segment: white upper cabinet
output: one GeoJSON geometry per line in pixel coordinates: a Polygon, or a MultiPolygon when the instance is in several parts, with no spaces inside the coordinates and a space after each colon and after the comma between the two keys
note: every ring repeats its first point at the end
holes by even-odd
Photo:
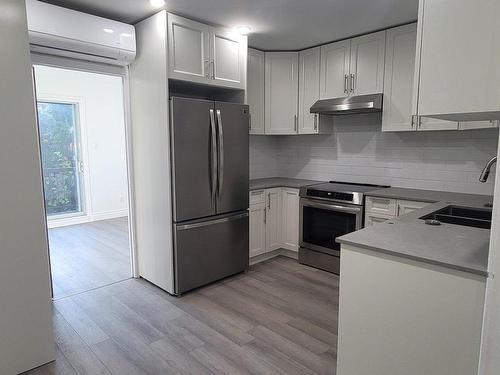
{"type": "Polygon", "coordinates": [[[247,51],[246,38],[235,32],[220,28],[210,28],[211,32],[210,42],[211,42],[210,50],[212,70],[212,78],[216,83],[226,87],[240,88],[244,88],[244,83],[246,75],[246,55],[245,51],[247,51]]]}
{"type": "Polygon", "coordinates": [[[386,32],[382,31],[351,39],[350,69],[350,91],[351,95],[360,95],[382,93],[384,85],[384,71],[386,32]]]}
{"type": "Polygon", "coordinates": [[[413,130],[412,113],[412,103],[414,72],[415,66],[416,44],[417,28],[416,24],[411,24],[387,30],[386,39],[387,43],[386,50],[384,84],[382,131],[404,131],[413,130]]]}
{"type": "Polygon", "coordinates": [[[186,80],[205,84],[210,75],[209,26],[171,14],[168,14],[168,33],[169,55],[169,77],[175,79],[186,80]]]}
{"type": "Polygon", "coordinates": [[[500,111],[500,39],[497,25],[500,14],[500,0],[419,0],[419,35],[421,40],[419,66],[418,115],[448,115],[447,119],[453,119],[457,121],[465,121],[473,119],[468,114],[474,116],[474,120],[487,120],[494,119],[492,115],[481,118],[480,113],[500,111]]]}
{"type": "Polygon", "coordinates": [[[350,40],[347,40],[339,42],[333,43],[327,45],[321,46],[320,90],[320,99],[326,99],[346,96],[349,94],[348,87],[350,52],[350,40]]]}
{"type": "Polygon", "coordinates": [[[317,134],[319,129],[319,115],[310,113],[311,106],[319,99],[320,93],[320,84],[319,80],[320,72],[320,47],[310,49],[299,52],[299,109],[298,132],[300,134],[317,134]]]}
{"type": "Polygon", "coordinates": [[[265,134],[265,116],[264,112],[265,104],[264,93],[265,56],[264,52],[253,49],[248,49],[247,97],[247,102],[249,106],[250,116],[250,134],[265,134]]]}
{"type": "Polygon", "coordinates": [[[246,54],[247,48],[246,37],[226,29],[213,27],[168,13],[168,32],[169,68],[169,78],[226,87],[244,89],[246,82],[246,54]]]}
{"type": "Polygon", "coordinates": [[[385,31],[370,34],[356,38],[328,44],[321,47],[320,97],[323,99],[343,97],[350,95],[359,95],[379,93],[383,92],[384,76],[385,44],[385,31]]]}
{"type": "Polygon", "coordinates": [[[271,52],[265,54],[265,134],[296,134],[298,125],[298,52],[271,52]]]}

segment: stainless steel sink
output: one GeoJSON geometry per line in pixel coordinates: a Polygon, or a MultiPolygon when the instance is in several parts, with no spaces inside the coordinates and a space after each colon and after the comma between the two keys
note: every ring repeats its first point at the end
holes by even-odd
{"type": "Polygon", "coordinates": [[[444,223],[487,229],[491,229],[492,210],[487,208],[471,208],[451,205],[419,218],[425,220],[435,220],[444,223]]]}

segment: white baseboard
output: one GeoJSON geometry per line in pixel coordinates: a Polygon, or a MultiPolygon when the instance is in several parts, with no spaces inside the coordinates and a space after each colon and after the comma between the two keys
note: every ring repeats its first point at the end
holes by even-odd
{"type": "Polygon", "coordinates": [[[267,253],[261,254],[257,256],[253,257],[251,257],[249,262],[251,266],[252,265],[268,260],[281,255],[284,256],[297,260],[298,258],[298,252],[287,249],[279,248],[281,249],[274,250],[267,253]]]}
{"type": "Polygon", "coordinates": [[[121,209],[123,210],[118,210],[86,215],[70,217],[66,218],[58,219],[48,219],[47,224],[49,229],[67,226],[87,223],[104,220],[114,219],[116,218],[128,216],[128,209],[121,209]]]}

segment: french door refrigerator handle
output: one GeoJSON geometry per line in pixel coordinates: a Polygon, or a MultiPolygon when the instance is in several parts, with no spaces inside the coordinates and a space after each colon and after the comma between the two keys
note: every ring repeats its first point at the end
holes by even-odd
{"type": "Polygon", "coordinates": [[[212,200],[215,205],[217,186],[217,171],[218,167],[217,152],[217,135],[215,123],[215,119],[214,110],[210,108],[210,114],[211,136],[211,145],[212,145],[211,149],[212,153],[211,156],[212,160],[211,183],[211,192],[212,200]]]}
{"type": "Polygon", "coordinates": [[[224,143],[223,126],[221,112],[218,108],[216,111],[217,116],[218,134],[219,139],[218,144],[218,149],[219,147],[218,154],[219,158],[218,159],[218,170],[219,174],[218,183],[218,195],[220,200],[222,192],[224,173],[224,143]]]}

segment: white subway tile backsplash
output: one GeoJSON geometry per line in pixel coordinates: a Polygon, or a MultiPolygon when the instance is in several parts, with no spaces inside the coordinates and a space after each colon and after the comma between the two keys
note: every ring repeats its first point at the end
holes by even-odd
{"type": "Polygon", "coordinates": [[[381,133],[380,128],[380,114],[340,117],[335,120],[334,133],[329,135],[287,136],[250,136],[250,172],[252,178],[276,176],[321,180],[333,180],[385,184],[402,187],[486,194],[493,194],[494,173],[490,176],[490,180],[484,185],[478,181],[479,174],[487,160],[497,153],[498,139],[498,129],[490,129],[463,131],[410,132],[396,133],[381,133]]]}

